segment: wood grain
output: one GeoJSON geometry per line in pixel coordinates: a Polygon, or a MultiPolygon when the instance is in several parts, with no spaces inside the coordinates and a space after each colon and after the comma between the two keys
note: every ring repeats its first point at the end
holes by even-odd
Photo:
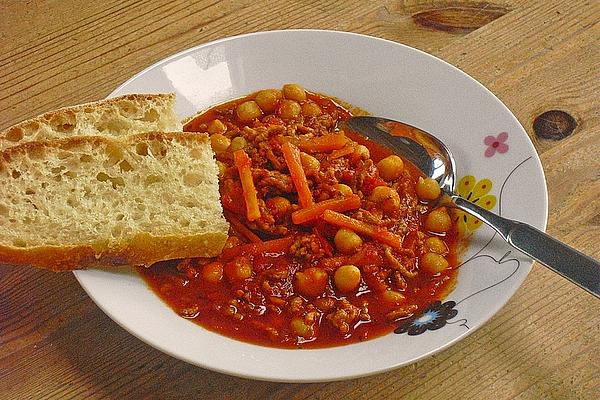
{"type": "MultiPolygon", "coordinates": [[[[528,132],[542,160],[549,191],[549,233],[591,255],[600,259],[600,76],[600,3],[596,1],[452,1],[448,0],[374,1],[345,0],[335,1],[136,1],[130,0],[94,2],[67,0],[57,1],[0,2],[0,129],[42,112],[62,106],[101,98],[130,76],[154,62],[180,50],[226,36],[271,29],[308,28],[345,30],[382,37],[429,51],[464,70],[484,84],[510,108],[528,132]],[[572,133],[561,140],[547,140],[534,134],[533,120],[548,110],[562,110],[573,116],[577,124],[572,133]]],[[[493,319],[463,341],[434,356],[407,367],[379,375],[349,381],[320,384],[285,384],[258,382],[227,376],[191,366],[149,347],[120,328],[97,308],[70,274],[57,274],[34,270],[0,267],[0,399],[68,398],[337,399],[597,399],[600,394],[600,302],[537,264],[519,291],[493,319]]]]}
{"type": "Polygon", "coordinates": [[[445,32],[456,33],[469,33],[484,26],[509,12],[509,8],[489,3],[472,3],[474,4],[454,5],[443,7],[436,7],[428,10],[415,13],[411,16],[415,23],[423,27],[445,32]]]}

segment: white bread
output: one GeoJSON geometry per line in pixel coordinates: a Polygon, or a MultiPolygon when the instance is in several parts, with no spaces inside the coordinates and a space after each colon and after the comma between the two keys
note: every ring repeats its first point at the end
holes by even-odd
{"type": "Polygon", "coordinates": [[[188,257],[207,257],[219,255],[227,238],[228,224],[223,217],[218,185],[218,172],[208,136],[198,133],[145,133],[117,138],[94,136],[77,136],[46,141],[34,141],[0,151],[0,184],[3,189],[0,195],[0,264],[28,265],[60,271],[97,266],[126,265],[148,265],[161,260],[188,257]]]}
{"type": "Polygon", "coordinates": [[[60,138],[79,135],[96,135],[117,137],[135,133],[155,131],[181,131],[182,127],[174,110],[175,102],[175,94],[133,94],[64,108],[44,114],[20,123],[0,132],[0,151],[22,143],[35,140],[60,138]]]}

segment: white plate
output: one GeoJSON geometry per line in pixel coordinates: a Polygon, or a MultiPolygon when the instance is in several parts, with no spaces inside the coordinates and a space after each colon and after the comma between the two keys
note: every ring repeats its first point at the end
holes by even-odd
{"type": "MultiPolygon", "coordinates": [[[[177,92],[177,112],[183,118],[211,105],[263,88],[279,87],[284,83],[297,82],[309,89],[338,97],[373,114],[403,121],[438,135],[456,155],[459,177],[473,174],[472,183],[487,177],[492,183],[490,194],[497,200],[493,210],[507,217],[523,221],[543,230],[546,224],[547,198],[545,182],[539,159],[525,131],[513,115],[492,93],[466,74],[433,56],[400,44],[372,37],[333,31],[296,30],[258,33],[219,40],[184,51],[157,63],[137,74],[114,91],[111,96],[140,92],[177,92]]],[[[233,375],[275,381],[324,381],[363,376],[406,365],[443,349],[467,336],[489,319],[507,302],[528,275],[532,262],[507,246],[486,227],[479,227],[475,232],[459,273],[456,287],[441,306],[434,308],[405,327],[404,332],[357,344],[318,350],[286,350],[252,345],[216,334],[178,316],[149,289],[137,273],[129,269],[79,271],[75,274],[81,285],[104,312],[135,336],[170,355],[199,366],[233,375]]]]}

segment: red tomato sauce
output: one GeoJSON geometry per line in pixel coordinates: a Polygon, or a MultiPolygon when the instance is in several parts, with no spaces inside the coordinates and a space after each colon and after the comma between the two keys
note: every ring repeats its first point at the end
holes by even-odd
{"type": "MultiPolygon", "coordinates": [[[[176,312],[210,330],[238,340],[266,346],[290,348],[318,348],[335,346],[371,339],[392,332],[402,321],[441,299],[454,287],[456,276],[458,238],[454,224],[443,232],[428,232],[424,227],[426,218],[434,208],[417,197],[416,188],[420,175],[415,167],[405,161],[400,177],[386,181],[379,176],[379,161],[390,155],[390,151],[354,133],[339,131],[339,123],[352,114],[329,97],[305,91],[305,99],[288,100],[284,110],[284,94],[278,91],[272,104],[259,102],[257,93],[211,108],[187,123],[183,130],[209,132],[219,165],[222,203],[231,224],[230,239],[222,255],[214,259],[187,259],[159,263],[139,271],[148,284],[176,312]],[[306,223],[294,224],[290,216],[300,209],[295,182],[291,179],[280,147],[287,141],[294,142],[307,161],[303,166],[315,203],[340,200],[349,195],[360,197],[360,207],[338,213],[372,229],[382,231],[401,241],[401,247],[392,247],[367,234],[359,234],[360,242],[349,254],[336,239],[341,227],[317,217],[306,223]],[[242,136],[246,144],[241,148],[251,160],[252,177],[258,193],[261,218],[251,221],[247,218],[246,194],[240,184],[240,174],[233,163],[234,140],[242,136]],[[347,140],[342,148],[321,152],[309,151],[307,146],[330,134],[344,134],[347,140]],[[354,265],[360,273],[359,283],[349,291],[340,290],[342,282],[336,273],[342,265],[354,265]],[[436,253],[442,260],[443,271],[433,270],[422,262],[425,253],[433,253],[429,238],[444,247],[436,253]],[[246,102],[259,103],[260,115],[242,121],[240,105],[246,102]],[[380,185],[397,193],[383,200],[372,197],[380,185]],[[309,174],[317,161],[317,172],[309,174]],[[359,145],[368,148],[368,154],[359,145]]],[[[257,112],[252,103],[247,109],[257,112]]]]}

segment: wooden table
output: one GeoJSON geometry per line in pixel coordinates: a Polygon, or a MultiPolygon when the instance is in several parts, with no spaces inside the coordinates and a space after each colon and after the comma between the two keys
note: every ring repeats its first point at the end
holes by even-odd
{"type": "MultiPolygon", "coordinates": [[[[175,52],[219,38],[254,31],[295,28],[314,28],[350,31],[386,38],[425,50],[461,68],[488,87],[515,113],[534,143],[543,163],[549,190],[549,233],[590,255],[600,259],[600,23],[600,1],[499,0],[493,3],[454,1],[207,1],[68,0],[62,1],[0,1],[0,6],[0,130],[24,119],[58,107],[103,98],[132,74],[175,52]]],[[[391,372],[351,381],[322,384],[280,384],[244,380],[197,368],[172,358],[142,343],[115,324],[90,300],[71,274],[56,274],[38,270],[0,267],[0,399],[75,398],[163,398],[326,399],[398,398],[425,399],[600,399],[600,301],[537,264],[521,289],[493,320],[462,342],[430,358],[391,372]]]]}

